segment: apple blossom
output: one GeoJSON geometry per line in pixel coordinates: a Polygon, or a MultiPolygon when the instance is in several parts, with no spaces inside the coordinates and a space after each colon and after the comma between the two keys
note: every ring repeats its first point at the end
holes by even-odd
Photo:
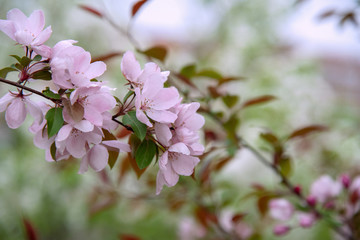
{"type": "Polygon", "coordinates": [[[341,191],[342,187],[341,183],[338,182],[331,179],[331,177],[327,175],[324,175],[320,177],[311,185],[310,195],[314,197],[315,197],[318,202],[323,203],[329,199],[338,195],[341,191]]]}
{"type": "Polygon", "coordinates": [[[292,216],[294,212],[294,208],[292,204],[287,200],[283,198],[277,198],[279,199],[274,199],[270,201],[269,205],[270,209],[270,216],[275,219],[283,221],[289,220],[292,216]]]}
{"type": "Polygon", "coordinates": [[[50,57],[50,47],[43,45],[49,38],[52,32],[51,26],[47,27],[44,31],[43,29],[45,25],[44,13],[40,10],[36,10],[29,16],[31,17],[26,17],[23,12],[16,8],[11,10],[7,14],[7,20],[0,20],[0,30],[2,31],[12,39],[22,45],[29,47],[33,50],[38,54],[46,58],[50,57]]]}

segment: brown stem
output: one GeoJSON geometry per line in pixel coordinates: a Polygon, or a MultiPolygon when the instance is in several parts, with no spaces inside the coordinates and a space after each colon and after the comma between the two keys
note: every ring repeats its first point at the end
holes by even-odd
{"type": "Polygon", "coordinates": [[[40,96],[49,100],[57,104],[60,103],[61,103],[61,101],[60,99],[56,99],[49,97],[38,91],[34,89],[27,87],[15,82],[9,80],[3,79],[5,78],[0,78],[0,82],[2,82],[11,85],[15,86],[24,90],[26,90],[40,96]]]}

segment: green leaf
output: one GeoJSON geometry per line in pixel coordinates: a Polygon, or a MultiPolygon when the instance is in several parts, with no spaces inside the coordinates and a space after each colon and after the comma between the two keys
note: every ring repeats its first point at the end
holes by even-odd
{"type": "Polygon", "coordinates": [[[21,58],[20,63],[23,67],[27,67],[30,63],[32,60],[29,58],[25,56],[21,58]]]}
{"type": "Polygon", "coordinates": [[[60,129],[63,125],[64,122],[62,114],[62,108],[52,108],[46,113],[45,118],[47,121],[48,132],[48,136],[49,138],[55,135],[60,129]]]}
{"type": "Polygon", "coordinates": [[[205,69],[207,70],[203,70],[197,73],[196,76],[206,77],[216,79],[218,80],[223,79],[222,75],[216,71],[211,69],[205,69]]]}
{"type": "Polygon", "coordinates": [[[52,76],[50,72],[46,70],[40,70],[42,71],[38,71],[32,74],[31,77],[33,79],[49,80],[53,79],[52,78],[52,76]]]}
{"type": "Polygon", "coordinates": [[[128,91],[128,92],[125,96],[123,100],[124,105],[126,101],[126,100],[135,93],[133,92],[135,91],[128,91]]]}
{"type": "Polygon", "coordinates": [[[14,58],[20,63],[21,61],[21,57],[20,57],[16,55],[9,55],[14,58]]]}
{"type": "Polygon", "coordinates": [[[42,58],[42,56],[40,55],[36,55],[33,59],[32,61],[40,61],[42,58]]]}
{"type": "Polygon", "coordinates": [[[122,120],[125,125],[129,125],[133,129],[136,136],[142,141],[143,141],[146,135],[147,131],[147,126],[141,122],[136,118],[136,112],[134,111],[130,111],[124,116],[122,120]]]}
{"type": "Polygon", "coordinates": [[[61,99],[61,96],[60,95],[55,93],[49,89],[49,87],[46,88],[46,89],[42,91],[43,94],[48,97],[55,99],[61,99]]]}
{"type": "Polygon", "coordinates": [[[50,152],[53,159],[56,161],[56,145],[54,141],[50,148],[50,152]]]}
{"type": "Polygon", "coordinates": [[[227,107],[230,108],[231,108],[236,105],[239,99],[239,97],[235,95],[226,95],[222,97],[222,100],[227,107]]]}
{"type": "Polygon", "coordinates": [[[156,149],[157,147],[155,143],[153,141],[149,140],[144,140],[139,146],[135,154],[135,159],[137,164],[140,169],[144,169],[145,168],[150,164],[154,157],[156,153],[156,149]]]}
{"type": "Polygon", "coordinates": [[[180,74],[188,78],[190,78],[196,75],[196,66],[195,64],[185,65],[180,71],[180,74]]]}
{"type": "Polygon", "coordinates": [[[144,51],[140,51],[140,53],[142,53],[150,57],[155,58],[161,61],[164,61],[167,54],[167,49],[164,47],[160,46],[157,46],[153,47],[144,51]]]}
{"type": "Polygon", "coordinates": [[[2,78],[6,78],[7,74],[10,72],[14,71],[18,71],[18,70],[11,67],[6,67],[0,70],[0,77],[2,78]]]}
{"type": "Polygon", "coordinates": [[[279,168],[280,166],[280,171],[285,177],[289,177],[290,176],[292,172],[292,168],[291,159],[289,157],[283,156],[280,160],[278,164],[279,168]]]}

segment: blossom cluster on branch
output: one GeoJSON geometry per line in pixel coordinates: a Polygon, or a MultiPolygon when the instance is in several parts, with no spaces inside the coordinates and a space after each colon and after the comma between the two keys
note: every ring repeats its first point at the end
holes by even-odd
{"type": "Polygon", "coordinates": [[[51,47],[45,45],[51,34],[51,27],[44,29],[45,23],[43,11],[36,10],[27,18],[18,8],[8,11],[7,20],[0,20],[0,29],[25,49],[25,57],[13,56],[19,63],[1,70],[4,77],[11,71],[18,71],[19,80],[15,83],[2,78],[2,82],[17,86],[17,91],[10,91],[0,99],[0,112],[6,111],[5,118],[9,128],[18,128],[29,114],[35,119],[29,130],[34,136],[34,144],[38,147],[46,150],[46,160],[57,161],[72,157],[81,159],[79,173],[87,172],[89,166],[96,171],[101,171],[109,164],[109,151],[124,152],[135,152],[134,156],[140,168],[146,168],[155,156],[159,157],[159,149],[162,153],[159,159],[159,171],[157,179],[157,195],[161,192],[163,185],[174,186],[178,181],[180,175],[190,176],[200,159],[196,156],[203,154],[204,148],[199,139],[198,130],[204,125],[204,118],[196,112],[200,105],[196,102],[183,104],[178,91],[175,87],[163,88],[170,72],[161,72],[159,67],[153,62],[147,63],[143,71],[132,52],[125,52],[121,65],[122,72],[129,83],[129,91],[123,103],[112,95],[113,90],[104,82],[97,80],[106,70],[106,64],[100,61],[92,62],[90,53],[75,44],[75,40],[63,40],[51,47]],[[120,124],[134,132],[130,144],[119,141],[112,133],[120,124]],[[46,80],[46,88],[41,92],[28,87],[33,81],[46,80]],[[34,102],[31,98],[32,94],[41,95],[46,101],[34,102]],[[122,117],[123,123],[116,118],[122,117]]]}

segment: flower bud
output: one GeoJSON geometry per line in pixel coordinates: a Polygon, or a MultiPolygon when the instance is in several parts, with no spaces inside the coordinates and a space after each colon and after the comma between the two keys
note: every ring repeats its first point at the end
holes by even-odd
{"type": "Polygon", "coordinates": [[[350,175],[344,174],[341,176],[341,182],[345,189],[346,187],[346,189],[349,188],[350,184],[351,184],[351,180],[349,176],[350,175]]]}
{"type": "Polygon", "coordinates": [[[276,225],[273,229],[273,233],[277,236],[282,236],[289,232],[290,228],[291,230],[290,226],[284,225],[283,225],[279,224],[281,225],[276,225]]]}
{"type": "Polygon", "coordinates": [[[315,197],[311,195],[307,197],[306,200],[307,204],[310,206],[314,207],[316,205],[317,201],[315,197]]]}

